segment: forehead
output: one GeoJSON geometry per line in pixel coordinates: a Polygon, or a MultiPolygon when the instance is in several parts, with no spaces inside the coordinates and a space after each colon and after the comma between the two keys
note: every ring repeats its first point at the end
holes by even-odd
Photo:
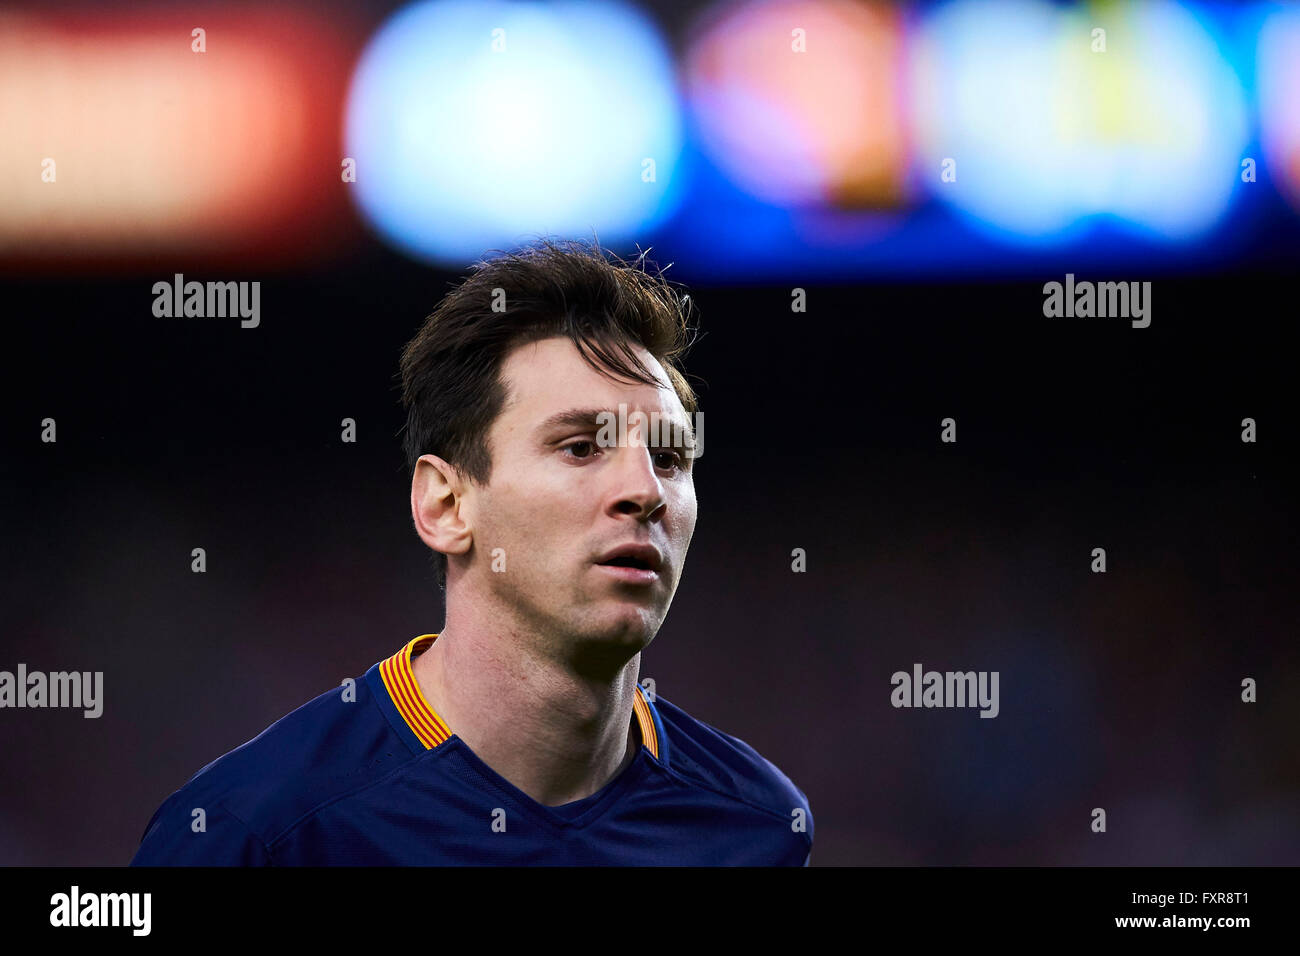
{"type": "Polygon", "coordinates": [[[507,389],[508,399],[502,417],[533,420],[562,409],[578,406],[593,406],[615,410],[620,402],[644,411],[658,410],[685,419],[684,408],[661,364],[642,346],[635,344],[630,346],[662,386],[658,388],[639,382],[617,380],[591,366],[568,337],[553,337],[517,346],[508,354],[502,365],[501,378],[507,389]]]}

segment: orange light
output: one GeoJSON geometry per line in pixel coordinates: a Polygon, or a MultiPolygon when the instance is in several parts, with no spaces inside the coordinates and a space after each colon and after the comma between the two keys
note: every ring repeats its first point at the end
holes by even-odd
{"type": "Polygon", "coordinates": [[[903,45],[900,15],[888,7],[849,0],[777,0],[771,3],[739,3],[721,9],[700,25],[700,36],[687,57],[686,72],[689,94],[706,148],[731,177],[755,196],[783,205],[831,203],[842,206],[893,206],[905,199],[906,142],[901,88],[903,45]]]}
{"type": "Polygon", "coordinates": [[[6,269],[144,261],[163,255],[212,262],[295,262],[321,253],[337,240],[348,219],[341,177],[341,102],[352,55],[334,32],[301,12],[224,10],[219,13],[160,10],[142,14],[0,12],[0,120],[4,131],[0,157],[0,262],[6,269]]]}

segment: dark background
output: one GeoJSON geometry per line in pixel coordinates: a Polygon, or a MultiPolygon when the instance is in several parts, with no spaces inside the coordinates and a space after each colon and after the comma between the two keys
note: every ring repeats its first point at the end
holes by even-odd
{"type": "MultiPolygon", "coordinates": [[[[815,864],[1294,864],[1300,857],[1297,655],[1293,282],[1282,270],[1225,272],[1201,279],[1153,274],[1152,326],[1134,330],[1126,319],[1044,319],[1042,285],[1071,270],[1068,261],[1040,276],[1000,283],[807,285],[808,313],[790,314],[790,287],[691,288],[703,335],[686,360],[707,419],[704,453],[695,466],[700,518],[681,585],[664,626],[641,662],[662,696],[758,748],[808,794],[816,821],[815,864]],[[976,709],[893,709],[890,675],[917,662],[932,670],[999,670],[1001,715],[981,720],[976,709]],[[957,419],[957,444],[939,442],[939,421],[957,419]],[[1090,572],[1092,547],[1107,549],[1108,573],[1090,572]],[[1240,701],[1242,678],[1258,680],[1259,702],[1240,701]],[[1258,443],[1240,442],[1243,417],[1257,419],[1258,443]],[[1107,833],[1090,832],[1092,808],[1107,809],[1107,833]],[[807,549],[808,572],[791,573],[792,548],[807,549]]],[[[444,622],[427,552],[411,529],[395,376],[399,349],[458,276],[411,263],[365,239],[347,259],[316,271],[262,276],[261,327],[241,330],[237,320],[154,318],[152,283],[187,265],[164,257],[131,277],[8,279],[0,288],[6,307],[0,669],[104,671],[104,716],[57,709],[0,711],[0,864],[126,864],[156,806],[200,768],[292,709],[444,622]],[[191,548],[207,549],[208,573],[191,573],[191,548]],[[342,418],[357,419],[358,443],[340,442],[342,418]],[[40,421],[57,419],[58,443],[40,442],[40,421]]],[[[655,247],[651,260],[673,262],[673,249],[655,247]]]]}

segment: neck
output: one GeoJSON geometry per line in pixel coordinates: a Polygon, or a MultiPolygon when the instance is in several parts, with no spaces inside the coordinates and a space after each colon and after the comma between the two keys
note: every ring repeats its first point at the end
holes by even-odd
{"type": "Polygon", "coordinates": [[[641,655],[605,651],[556,653],[534,634],[517,626],[486,628],[470,614],[453,618],[450,607],[446,626],[432,646],[413,661],[413,672],[426,699],[447,725],[485,764],[540,804],[555,806],[581,799],[598,791],[634,759],[641,740],[632,713],[641,655]]]}

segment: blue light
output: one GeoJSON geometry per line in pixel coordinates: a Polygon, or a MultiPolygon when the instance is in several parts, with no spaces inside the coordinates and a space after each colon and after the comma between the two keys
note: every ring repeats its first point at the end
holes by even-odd
{"type": "Polygon", "coordinates": [[[563,2],[539,6],[478,0],[433,0],[402,9],[383,25],[366,48],[354,75],[346,110],[347,155],[356,160],[357,180],[350,187],[362,213],[386,241],[424,261],[460,263],[536,234],[588,237],[594,232],[605,245],[637,236],[670,214],[680,195],[674,173],[682,147],[681,113],[671,57],[653,26],[636,10],[619,4],[563,2]]]}
{"type": "Polygon", "coordinates": [[[939,9],[924,23],[916,45],[919,155],[916,173],[931,192],[993,233],[1039,241],[1077,239],[1092,220],[1107,219],[1154,239],[1180,241],[1197,238],[1220,222],[1229,207],[1248,133],[1244,89],[1204,23],[1192,10],[1160,0],[1063,8],[1032,0],[985,3],[962,0],[939,9]],[[945,158],[955,162],[956,182],[940,182],[938,171],[945,158]]]}

